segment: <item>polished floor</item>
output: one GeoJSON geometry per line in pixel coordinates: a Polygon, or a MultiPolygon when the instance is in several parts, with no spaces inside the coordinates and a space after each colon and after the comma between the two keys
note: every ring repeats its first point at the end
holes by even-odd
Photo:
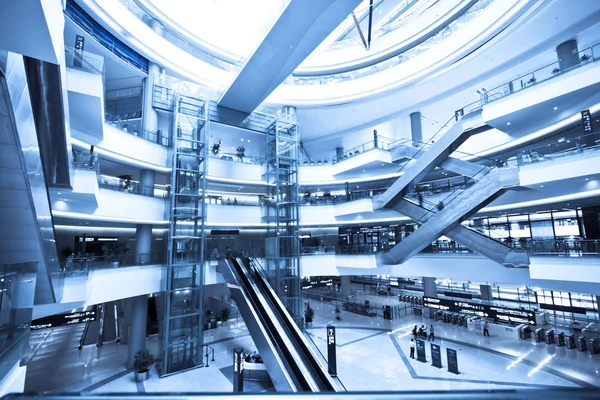
{"type": "MultiPolygon", "coordinates": [[[[326,326],[333,323],[337,328],[337,354],[338,386],[349,391],[382,390],[438,390],[536,388],[557,387],[600,387],[600,354],[592,355],[572,349],[528,341],[496,337],[484,338],[481,334],[455,325],[436,323],[436,343],[441,344],[443,356],[447,348],[457,350],[460,375],[448,373],[445,356],[441,370],[431,366],[430,348],[427,344],[427,363],[422,363],[409,358],[410,331],[415,324],[431,324],[431,319],[406,315],[392,321],[343,312],[339,321],[335,317],[335,304],[309,300],[315,312],[315,321],[304,333],[324,362],[326,358],[326,326]]],[[[65,327],[33,332],[27,359],[26,391],[39,393],[77,392],[81,393],[232,392],[232,381],[233,348],[240,347],[252,352],[256,350],[242,320],[235,319],[205,333],[205,340],[215,351],[215,361],[209,360],[208,366],[160,379],[154,369],[148,381],[136,383],[131,371],[126,369],[127,345],[108,343],[99,348],[93,345],[77,349],[83,326],[65,327]]],[[[273,391],[272,387],[267,384],[245,382],[245,392],[273,391]]],[[[148,348],[156,354],[158,347],[158,336],[148,338],[148,348]]]]}

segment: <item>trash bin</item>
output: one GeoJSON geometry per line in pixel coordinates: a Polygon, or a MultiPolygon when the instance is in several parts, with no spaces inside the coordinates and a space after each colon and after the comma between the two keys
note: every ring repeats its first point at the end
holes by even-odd
{"type": "Polygon", "coordinates": [[[586,341],[584,336],[582,335],[576,338],[576,345],[578,350],[582,352],[585,352],[587,349],[586,341]]]}
{"type": "Polygon", "coordinates": [[[559,347],[565,346],[565,334],[562,332],[556,336],[556,346],[559,347]]]}
{"type": "Polygon", "coordinates": [[[552,344],[556,341],[555,340],[554,330],[550,329],[545,332],[545,342],[548,344],[552,344]]]}

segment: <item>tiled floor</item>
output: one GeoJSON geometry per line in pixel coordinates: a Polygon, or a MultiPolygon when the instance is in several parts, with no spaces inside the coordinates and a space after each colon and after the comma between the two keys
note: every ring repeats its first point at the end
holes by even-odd
{"type": "MultiPolygon", "coordinates": [[[[494,337],[484,338],[479,333],[454,325],[435,323],[437,337],[436,342],[442,346],[443,369],[431,367],[430,350],[427,343],[427,363],[421,363],[408,357],[410,332],[415,323],[430,325],[431,320],[408,315],[392,321],[343,312],[340,320],[336,320],[334,304],[311,300],[311,305],[315,311],[315,320],[305,335],[322,354],[326,354],[325,327],[329,322],[337,326],[337,364],[339,381],[348,390],[433,390],[536,388],[552,386],[571,387],[600,386],[600,354],[594,355],[543,343],[494,337]],[[445,348],[455,349],[458,353],[459,376],[446,371],[445,348]]],[[[25,387],[28,392],[85,392],[89,393],[140,392],[232,392],[231,373],[233,348],[242,347],[250,351],[256,350],[241,318],[205,332],[205,341],[215,349],[215,361],[210,361],[208,366],[161,379],[153,369],[150,380],[135,384],[132,372],[125,369],[127,345],[112,343],[99,348],[87,346],[81,351],[76,350],[83,326],[67,327],[33,332],[25,387]]],[[[246,391],[273,390],[267,386],[257,384],[245,384],[246,391]]],[[[155,336],[148,339],[148,347],[156,354],[159,339],[155,336]]]]}

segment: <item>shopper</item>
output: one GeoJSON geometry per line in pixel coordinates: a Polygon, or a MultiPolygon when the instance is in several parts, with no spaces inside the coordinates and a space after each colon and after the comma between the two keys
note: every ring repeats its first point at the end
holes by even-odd
{"type": "Polygon", "coordinates": [[[228,245],[226,248],[226,257],[227,259],[231,258],[232,254],[232,251],[230,247],[228,245]]]}
{"type": "Polygon", "coordinates": [[[488,322],[486,319],[483,324],[483,333],[484,337],[488,336],[488,337],[490,336],[488,328],[489,327],[488,322]]]}
{"type": "Polygon", "coordinates": [[[414,359],[415,349],[415,344],[414,339],[411,339],[410,342],[410,358],[414,359]]]}
{"type": "Polygon", "coordinates": [[[211,258],[214,259],[218,259],[219,257],[219,252],[217,247],[215,247],[212,252],[211,254],[211,258]]]}
{"type": "Polygon", "coordinates": [[[418,331],[417,325],[415,325],[412,331],[413,337],[413,338],[417,338],[417,329],[418,331]]]}
{"type": "Polygon", "coordinates": [[[427,340],[431,340],[433,343],[435,338],[434,332],[434,328],[433,325],[430,325],[430,327],[429,336],[427,340]]]}

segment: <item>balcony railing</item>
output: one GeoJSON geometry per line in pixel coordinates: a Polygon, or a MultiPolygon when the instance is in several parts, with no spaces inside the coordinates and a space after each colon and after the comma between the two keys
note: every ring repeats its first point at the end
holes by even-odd
{"type": "Polygon", "coordinates": [[[266,159],[267,158],[258,156],[250,156],[240,153],[217,152],[217,153],[211,150],[207,155],[211,158],[218,159],[220,160],[248,164],[263,165],[266,159]]]}
{"type": "Polygon", "coordinates": [[[80,70],[89,73],[98,74],[102,75],[104,72],[104,57],[99,55],[80,50],[68,47],[65,49],[66,67],[80,70]]]}
{"type": "Polygon", "coordinates": [[[589,134],[574,137],[562,138],[556,142],[531,148],[520,152],[517,158],[518,166],[542,161],[553,160],[559,158],[576,155],[593,150],[598,150],[600,147],[600,132],[594,132],[589,134]]]}
{"type": "Polygon", "coordinates": [[[86,274],[91,270],[105,268],[114,268],[128,266],[145,265],[162,264],[166,263],[166,253],[157,253],[155,254],[113,254],[102,256],[95,255],[77,256],[72,256],[68,257],[65,263],[65,271],[69,274],[86,274]]]}
{"type": "Polygon", "coordinates": [[[107,124],[111,125],[124,132],[148,141],[168,148],[170,144],[170,138],[162,133],[162,131],[154,132],[146,130],[142,128],[142,118],[138,118],[124,119],[119,116],[116,116],[105,112],[105,120],[107,124]]]}
{"type": "Polygon", "coordinates": [[[72,166],[75,168],[93,170],[97,172],[99,171],[99,165],[98,154],[87,150],[78,150],[72,149],[73,157],[73,161],[72,166]]]}
{"type": "Polygon", "coordinates": [[[563,58],[557,61],[522,75],[517,78],[505,83],[482,94],[484,103],[491,102],[536,85],[540,83],[559,76],[567,72],[596,61],[600,58],[600,43],[582,50],[575,54],[563,58]]]}
{"type": "Polygon", "coordinates": [[[99,178],[99,186],[102,188],[121,192],[131,194],[162,199],[167,199],[170,194],[170,185],[154,185],[150,186],[142,185],[140,182],[125,178],[102,175],[99,178]]]}

